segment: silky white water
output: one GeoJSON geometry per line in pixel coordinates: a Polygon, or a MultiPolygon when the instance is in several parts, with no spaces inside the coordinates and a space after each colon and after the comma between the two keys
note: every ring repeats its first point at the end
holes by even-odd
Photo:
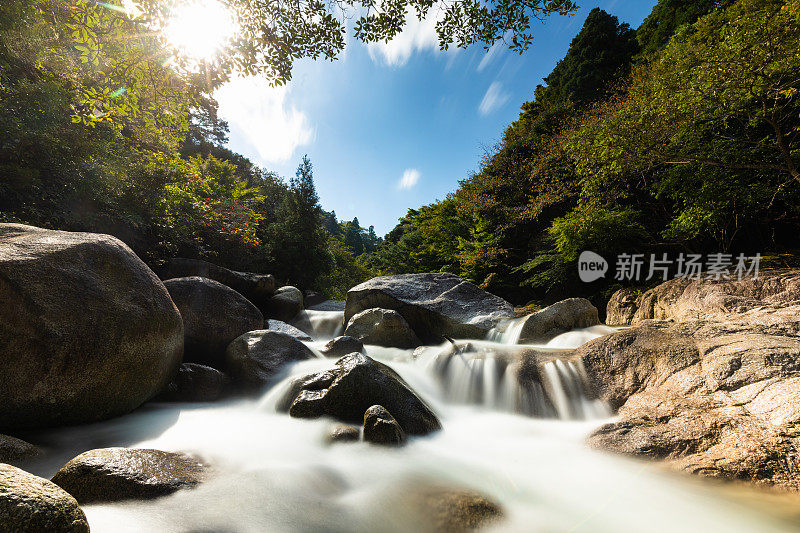
{"type": "Polygon", "coordinates": [[[511,372],[497,370],[503,357],[485,357],[490,350],[499,355],[510,347],[484,341],[470,341],[473,350],[449,357],[466,368],[481,366],[480,378],[467,374],[474,387],[449,393],[448,388],[464,386],[458,370],[442,376],[431,361],[448,346],[434,347],[413,360],[411,351],[367,346],[368,355],[392,366],[439,415],[444,429],[426,437],[414,438],[403,448],[389,449],[362,443],[326,444],[326,431],[335,421],[294,419],[274,409],[292,377],[331,368],[333,360],[314,359],[295,364],[288,377],[255,400],[203,405],[152,404],[134,414],[107,422],[56,431],[43,436],[58,453],[36,473],[49,476],[69,458],[90,448],[124,445],[195,453],[214,466],[214,477],[197,488],[152,501],[85,506],[93,533],[218,531],[223,532],[383,532],[420,531],[420,517],[403,497],[427,485],[475,489],[502,505],[504,517],[487,528],[491,531],[530,532],[773,532],[793,530],[785,523],[722,499],[714,490],[661,471],[657,466],[594,452],[582,444],[587,434],[608,419],[594,417],[605,413],[582,405],[581,416],[570,416],[583,396],[580,387],[582,369],[559,360],[557,352],[582,339],[603,333],[582,331],[551,341],[554,357],[545,367],[541,391],[557,404],[551,418],[537,418],[514,413],[513,403],[520,393],[511,383],[511,372]],[[556,416],[586,420],[560,420],[556,416]]]}

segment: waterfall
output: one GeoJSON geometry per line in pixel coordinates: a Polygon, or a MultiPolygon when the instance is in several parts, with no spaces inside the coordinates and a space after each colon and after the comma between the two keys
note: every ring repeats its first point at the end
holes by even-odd
{"type": "Polygon", "coordinates": [[[344,329],[343,318],[344,320],[344,311],[320,311],[311,309],[302,311],[292,320],[292,324],[308,334],[316,341],[326,341],[341,335],[344,329]]]}
{"type": "Polygon", "coordinates": [[[487,335],[487,340],[503,344],[513,345],[517,345],[525,322],[525,317],[505,321],[492,328],[487,335]]]}
{"type": "Polygon", "coordinates": [[[512,348],[506,345],[485,341],[469,341],[454,345],[445,345],[433,350],[426,350],[418,357],[442,383],[446,399],[454,403],[481,405],[487,408],[500,411],[515,412],[539,418],[553,418],[583,420],[610,416],[610,412],[602,403],[588,398],[588,383],[582,362],[563,358],[564,351],[539,349],[523,346],[512,348]]]}

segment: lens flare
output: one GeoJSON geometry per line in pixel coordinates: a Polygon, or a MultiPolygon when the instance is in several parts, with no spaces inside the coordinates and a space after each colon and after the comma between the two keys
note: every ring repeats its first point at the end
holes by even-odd
{"type": "Polygon", "coordinates": [[[164,27],[163,32],[168,43],[180,54],[197,61],[208,61],[218,54],[235,35],[238,27],[235,16],[224,4],[215,0],[204,0],[182,4],[173,9],[164,27]]]}

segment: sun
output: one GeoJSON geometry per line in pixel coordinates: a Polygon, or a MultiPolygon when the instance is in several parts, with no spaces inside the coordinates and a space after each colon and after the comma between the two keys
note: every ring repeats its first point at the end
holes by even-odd
{"type": "Polygon", "coordinates": [[[234,14],[223,4],[216,0],[200,0],[181,4],[172,10],[163,28],[163,33],[168,43],[179,53],[196,61],[209,61],[222,50],[237,33],[238,26],[234,14]]]}

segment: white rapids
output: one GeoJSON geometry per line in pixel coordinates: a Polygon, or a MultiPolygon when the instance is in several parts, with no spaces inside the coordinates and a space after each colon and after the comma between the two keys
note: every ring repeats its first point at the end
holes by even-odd
{"type": "MultiPolygon", "coordinates": [[[[388,449],[361,442],[329,445],[324,438],[333,421],[292,419],[274,408],[293,377],[330,368],[332,360],[315,359],[294,364],[286,378],[256,400],[209,404],[150,404],[127,417],[41,435],[57,453],[35,473],[49,477],[68,459],[87,449],[120,445],[195,453],[214,466],[215,476],[198,487],[152,501],[85,506],[93,533],[264,532],[417,532],[414,510],[403,504],[403,495],[427,484],[476,490],[501,504],[504,517],[488,526],[489,531],[537,533],[566,532],[792,532],[793,526],[724,498],[712,487],[663,472],[658,466],[592,451],[582,443],[587,435],[611,417],[605,406],[588,399],[584,393],[585,374],[579,363],[558,357],[567,349],[614,330],[598,327],[563,334],[546,345],[520,348],[552,353],[552,358],[539,364],[526,388],[519,385],[517,364],[509,356],[510,345],[487,341],[467,341],[468,349],[457,350],[447,345],[418,351],[416,360],[411,351],[367,346],[368,355],[393,367],[439,416],[444,429],[429,436],[414,438],[404,448],[388,449]]],[[[314,322],[317,343],[335,332],[333,316],[314,322]]]]}

